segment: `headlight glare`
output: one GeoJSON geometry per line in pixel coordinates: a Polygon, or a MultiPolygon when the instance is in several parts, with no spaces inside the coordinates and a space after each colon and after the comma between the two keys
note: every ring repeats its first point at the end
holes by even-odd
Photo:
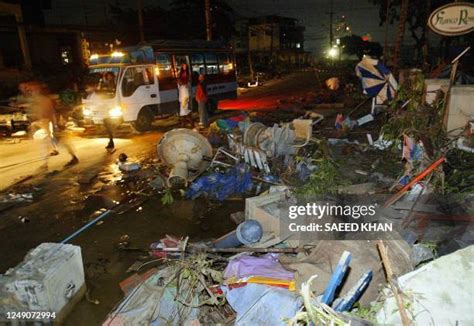
{"type": "Polygon", "coordinates": [[[121,117],[122,115],[122,110],[120,106],[117,106],[113,108],[108,111],[109,116],[113,118],[116,117],[121,117]]]}

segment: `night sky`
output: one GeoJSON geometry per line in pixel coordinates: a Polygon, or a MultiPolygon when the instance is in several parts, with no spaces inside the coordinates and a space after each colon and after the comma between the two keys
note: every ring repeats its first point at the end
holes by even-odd
{"type": "MultiPolygon", "coordinates": [[[[249,17],[275,14],[299,19],[306,28],[305,37],[305,48],[317,55],[321,55],[323,51],[327,49],[329,41],[329,17],[328,12],[333,8],[335,21],[339,20],[341,16],[345,14],[346,20],[354,34],[361,35],[370,34],[373,41],[378,41],[383,45],[385,28],[379,24],[378,8],[366,0],[226,0],[230,6],[234,8],[237,17],[249,17]]],[[[52,0],[52,10],[45,10],[46,20],[50,23],[65,24],[100,24],[103,19],[109,4],[114,4],[123,7],[136,7],[137,0],[52,0]]],[[[168,7],[172,0],[144,0],[144,6],[155,6],[168,7]]],[[[389,26],[389,41],[394,39],[397,26],[389,26]]],[[[411,42],[410,37],[405,37],[406,41],[411,42]]]]}
{"type": "MultiPolygon", "coordinates": [[[[244,16],[256,16],[268,14],[275,14],[285,16],[293,17],[301,20],[302,25],[306,26],[305,39],[305,49],[311,51],[318,55],[328,47],[329,21],[329,16],[327,13],[331,11],[331,2],[333,8],[335,21],[344,15],[354,34],[361,35],[370,34],[374,41],[379,41],[383,46],[385,27],[379,25],[378,7],[366,0],[294,0],[290,1],[286,0],[227,0],[237,13],[244,16]]],[[[394,38],[396,29],[391,25],[389,28],[389,41],[394,38]]]]}

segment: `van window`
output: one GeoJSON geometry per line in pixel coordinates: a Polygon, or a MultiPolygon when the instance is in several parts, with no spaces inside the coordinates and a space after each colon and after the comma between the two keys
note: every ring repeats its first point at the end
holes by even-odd
{"type": "Polygon", "coordinates": [[[233,69],[232,62],[229,57],[228,53],[219,53],[218,56],[218,63],[220,72],[224,74],[228,74],[233,69]]]}
{"type": "Polygon", "coordinates": [[[156,61],[158,66],[159,72],[159,79],[173,77],[173,74],[171,60],[170,55],[166,53],[161,53],[156,56],[156,61]]]}
{"type": "Polygon", "coordinates": [[[145,67],[133,67],[131,68],[127,68],[124,74],[121,87],[123,96],[128,97],[132,95],[139,87],[150,84],[150,79],[145,67]]]}
{"type": "Polygon", "coordinates": [[[192,54],[191,59],[191,63],[193,74],[196,73],[198,74],[205,73],[204,59],[202,54],[192,54]]]}
{"type": "Polygon", "coordinates": [[[206,74],[210,75],[213,74],[218,74],[219,72],[216,54],[212,53],[207,53],[205,54],[206,74]]]}

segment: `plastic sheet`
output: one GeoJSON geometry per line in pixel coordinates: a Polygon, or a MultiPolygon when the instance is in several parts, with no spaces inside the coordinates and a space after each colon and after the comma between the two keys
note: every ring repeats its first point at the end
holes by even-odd
{"type": "Polygon", "coordinates": [[[186,199],[194,199],[206,193],[211,199],[216,199],[220,201],[224,200],[232,194],[240,194],[249,190],[252,186],[251,174],[248,169],[244,164],[238,164],[225,173],[213,173],[209,175],[200,177],[194,182],[190,186],[186,193],[186,199]]]}
{"type": "Polygon", "coordinates": [[[294,273],[285,269],[280,263],[278,259],[278,254],[270,253],[260,257],[245,255],[240,256],[230,261],[225,270],[224,274],[224,278],[231,278],[229,277],[241,278],[249,276],[261,276],[279,279],[293,280],[294,276],[294,273]]]}
{"type": "Polygon", "coordinates": [[[286,325],[284,319],[293,318],[302,306],[302,298],[286,289],[258,284],[249,284],[243,287],[231,289],[224,287],[221,288],[225,292],[227,301],[237,313],[237,316],[234,325],[238,326],[249,325],[286,325]]]}

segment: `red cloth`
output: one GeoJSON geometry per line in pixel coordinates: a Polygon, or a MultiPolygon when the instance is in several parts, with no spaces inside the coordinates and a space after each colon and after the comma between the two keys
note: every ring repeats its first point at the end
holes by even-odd
{"type": "Polygon", "coordinates": [[[179,73],[178,81],[180,85],[187,85],[189,82],[189,75],[186,69],[181,69],[179,73]]]}
{"type": "Polygon", "coordinates": [[[195,97],[197,102],[207,102],[208,98],[208,95],[206,87],[203,83],[198,83],[196,91],[196,95],[195,97]]]}

